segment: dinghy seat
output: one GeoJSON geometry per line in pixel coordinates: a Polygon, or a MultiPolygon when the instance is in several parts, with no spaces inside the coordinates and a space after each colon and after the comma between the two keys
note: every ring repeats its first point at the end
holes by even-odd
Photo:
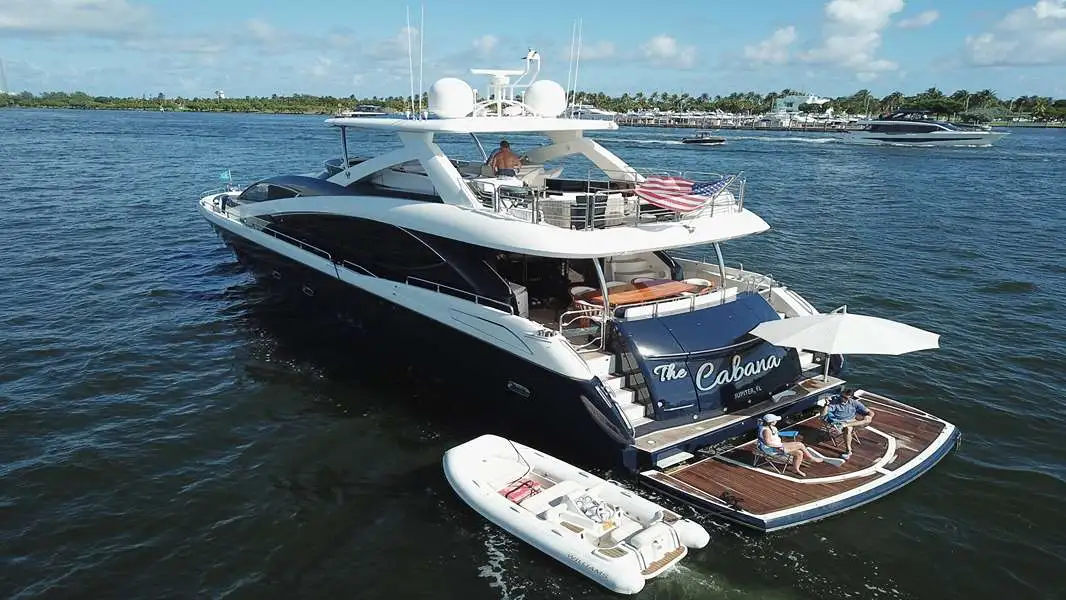
{"type": "Polygon", "coordinates": [[[643,529],[643,525],[636,521],[631,519],[621,519],[619,525],[608,532],[604,537],[603,541],[609,546],[613,546],[621,543],[631,536],[635,534],[643,529]]]}
{"type": "Polygon", "coordinates": [[[535,514],[542,514],[560,499],[571,493],[583,489],[579,483],[571,480],[564,480],[550,487],[544,489],[539,493],[526,497],[519,505],[535,514]]]}
{"type": "Polygon", "coordinates": [[[498,492],[514,503],[519,504],[526,498],[532,495],[538,494],[541,490],[540,484],[535,480],[527,478],[523,478],[510,484],[498,492]]]}
{"type": "Polygon", "coordinates": [[[676,545],[673,541],[673,532],[670,527],[660,522],[652,525],[635,535],[628,541],[634,548],[641,549],[654,545],[657,541],[660,544],[667,540],[670,547],[676,545]]]}
{"type": "Polygon", "coordinates": [[[676,551],[683,547],[676,538],[673,529],[661,522],[652,525],[629,538],[628,542],[642,557],[648,568],[644,570],[645,575],[657,570],[658,564],[676,551]]]}

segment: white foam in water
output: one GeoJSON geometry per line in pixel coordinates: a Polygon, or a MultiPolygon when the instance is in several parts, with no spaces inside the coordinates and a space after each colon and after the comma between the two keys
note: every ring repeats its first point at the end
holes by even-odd
{"type": "Polygon", "coordinates": [[[505,564],[510,561],[509,556],[515,552],[515,540],[492,525],[487,524],[482,527],[485,534],[484,541],[487,558],[487,563],[479,567],[479,577],[490,580],[489,586],[501,590],[500,600],[523,600],[525,596],[521,585],[513,585],[508,582],[508,573],[505,564]]]}
{"type": "MultiPolygon", "coordinates": [[[[716,577],[708,573],[704,573],[686,566],[682,563],[678,563],[665,574],[663,583],[677,583],[684,591],[695,590],[700,590],[703,592],[712,592],[716,594],[720,594],[727,591],[726,587],[722,585],[716,577]]],[[[702,594],[693,597],[704,597],[702,594]]]]}
{"type": "Polygon", "coordinates": [[[640,139],[630,138],[619,138],[612,137],[608,138],[602,138],[596,141],[600,141],[608,143],[621,142],[631,143],[654,144],[675,145],[679,145],[683,144],[680,140],[644,138],[640,139]]]}
{"type": "Polygon", "coordinates": [[[773,142],[794,142],[822,144],[843,141],[840,137],[821,137],[817,138],[798,136],[763,136],[750,135],[746,136],[733,136],[726,138],[729,140],[749,140],[773,142]]]}

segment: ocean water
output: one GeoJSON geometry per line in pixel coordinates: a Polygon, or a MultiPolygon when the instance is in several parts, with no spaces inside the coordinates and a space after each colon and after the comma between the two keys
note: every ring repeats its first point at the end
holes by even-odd
{"type": "MultiPolygon", "coordinates": [[[[448,406],[463,402],[400,366],[375,364],[373,349],[352,347],[272,306],[194,210],[199,191],[218,186],[218,172],[228,168],[241,184],[277,173],[310,171],[339,152],[339,136],[316,117],[254,115],[0,110],[0,598],[426,598],[511,599],[616,597],[481,519],[453,495],[439,467],[443,451],[482,430],[448,406]]],[[[846,303],[850,311],[898,319],[942,334],[942,349],[900,357],[853,357],[850,383],[900,398],[956,423],[964,433],[961,448],[924,477],[886,498],[837,518],[765,536],[698,516],[712,534],[711,544],[644,590],[642,599],[845,598],[849,599],[1066,598],[1066,518],[1059,509],[1066,494],[1066,269],[1061,232],[1066,222],[1066,130],[1017,130],[993,148],[855,147],[834,135],[728,132],[725,147],[691,148],[677,142],[686,132],[660,129],[627,129],[592,135],[634,165],[745,174],[748,206],[772,224],[771,232],[723,245],[729,261],[776,276],[826,311],[846,303]]],[[[386,135],[352,139],[353,153],[377,154],[394,143],[386,135]]],[[[467,141],[456,138],[446,148],[475,157],[467,141]]],[[[517,135],[509,139],[520,150],[539,141],[517,135]]]]}

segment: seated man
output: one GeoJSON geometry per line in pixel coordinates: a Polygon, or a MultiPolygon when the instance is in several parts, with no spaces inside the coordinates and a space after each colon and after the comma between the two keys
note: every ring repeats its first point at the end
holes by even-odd
{"type": "Polygon", "coordinates": [[[505,140],[501,140],[499,149],[491,155],[488,161],[488,165],[492,168],[497,177],[509,176],[513,177],[517,176],[517,169],[520,168],[522,163],[520,157],[511,151],[509,143],[505,140]]]}
{"type": "Polygon", "coordinates": [[[782,441],[783,436],[777,429],[775,424],[782,417],[772,414],[763,415],[763,423],[759,430],[759,438],[756,442],[771,449],[775,448],[786,454],[792,456],[792,468],[801,477],[806,476],[801,467],[805,455],[815,462],[828,462],[838,467],[844,461],[825,457],[815,450],[798,441],[782,441]]]}
{"type": "Polygon", "coordinates": [[[852,453],[853,428],[868,426],[874,417],[874,413],[855,397],[853,390],[842,390],[840,396],[835,396],[824,406],[822,414],[827,423],[843,431],[845,435],[845,452],[840,456],[844,459],[848,459],[852,453]]]}

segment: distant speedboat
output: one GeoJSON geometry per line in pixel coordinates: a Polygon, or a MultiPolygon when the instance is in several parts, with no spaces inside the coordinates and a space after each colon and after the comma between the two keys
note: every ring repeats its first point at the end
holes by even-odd
{"type": "Polygon", "coordinates": [[[708,132],[704,131],[699,131],[692,137],[687,137],[680,140],[685,144],[710,145],[721,145],[726,142],[726,138],[712,135],[708,132]]]}
{"type": "Polygon", "coordinates": [[[953,123],[928,119],[929,111],[900,110],[880,118],[862,121],[856,124],[862,128],[851,131],[850,139],[858,142],[871,143],[930,145],[990,145],[1008,134],[994,131],[982,126],[953,123]]]}

